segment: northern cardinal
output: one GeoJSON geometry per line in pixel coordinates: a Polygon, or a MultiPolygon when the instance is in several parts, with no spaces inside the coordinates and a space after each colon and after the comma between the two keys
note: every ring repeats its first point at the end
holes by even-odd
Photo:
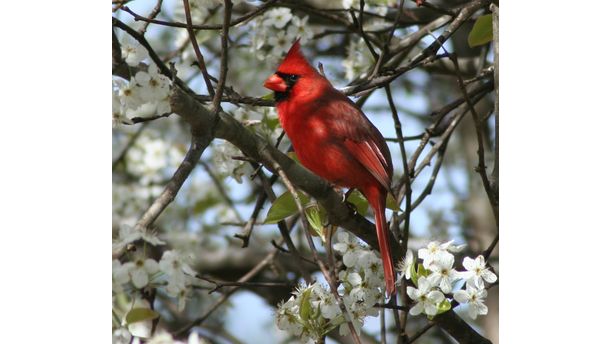
{"type": "Polygon", "coordinates": [[[281,125],[292,143],[298,158],[305,167],[321,177],[338,186],[358,189],[366,198],[374,211],[377,236],[382,259],[387,293],[389,296],[395,293],[395,275],[391,256],[387,224],[385,216],[386,196],[390,190],[393,168],[389,150],[382,135],[357,106],[347,96],[335,89],[327,79],[311,66],[301,53],[298,39],[292,46],[275,73],[265,81],[264,87],[273,90],[281,125]]]}

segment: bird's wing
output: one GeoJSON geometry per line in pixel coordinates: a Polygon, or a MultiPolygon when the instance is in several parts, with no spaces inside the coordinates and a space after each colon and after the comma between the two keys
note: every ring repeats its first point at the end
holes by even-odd
{"type": "Polygon", "coordinates": [[[329,129],[338,137],[343,139],[342,143],[353,156],[387,189],[389,189],[393,170],[392,162],[389,150],[383,137],[376,127],[373,125],[363,113],[349,98],[342,96],[329,101],[328,113],[326,117],[326,123],[329,129]]]}

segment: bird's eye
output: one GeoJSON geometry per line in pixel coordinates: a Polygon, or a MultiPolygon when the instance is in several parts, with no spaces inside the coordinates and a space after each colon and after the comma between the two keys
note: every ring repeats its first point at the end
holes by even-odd
{"type": "Polygon", "coordinates": [[[298,77],[298,75],[292,74],[290,75],[288,76],[290,77],[288,77],[290,81],[294,82],[297,81],[298,77]]]}

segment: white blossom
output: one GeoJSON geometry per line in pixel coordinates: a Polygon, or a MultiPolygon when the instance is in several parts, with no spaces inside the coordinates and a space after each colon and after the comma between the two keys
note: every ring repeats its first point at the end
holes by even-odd
{"type": "Polygon", "coordinates": [[[497,276],[486,267],[486,263],[484,257],[480,255],[474,259],[469,257],[465,257],[463,261],[463,265],[466,270],[465,272],[462,272],[462,277],[466,280],[468,284],[473,284],[476,288],[480,289],[484,289],[484,284],[483,280],[489,283],[493,283],[497,280],[497,276]]]}
{"type": "Polygon", "coordinates": [[[126,117],[124,105],[122,104],[120,95],[119,94],[119,90],[121,83],[117,80],[113,80],[112,93],[112,119],[113,127],[116,127],[121,124],[133,124],[131,120],[126,117]]]}
{"type": "Polygon", "coordinates": [[[479,315],[486,315],[488,312],[488,307],[483,303],[487,296],[487,291],[484,289],[479,289],[471,284],[467,284],[467,290],[461,290],[454,293],[454,299],[458,302],[463,304],[467,303],[469,316],[474,320],[479,315]]]}
{"type": "Polygon", "coordinates": [[[301,38],[301,42],[303,43],[308,40],[313,39],[314,33],[307,24],[310,17],[306,16],[301,19],[297,16],[294,16],[291,21],[291,25],[289,27],[287,31],[287,35],[293,39],[297,38],[301,38]]]}
{"type": "Polygon", "coordinates": [[[160,73],[158,67],[151,63],[148,68],[148,72],[139,71],[134,77],[140,86],[146,91],[143,97],[146,101],[168,100],[166,99],[169,95],[170,87],[170,80],[164,75],[160,73]]]}
{"type": "Polygon", "coordinates": [[[287,331],[291,334],[295,336],[300,336],[303,330],[303,327],[299,320],[299,305],[297,304],[294,295],[290,299],[285,302],[280,304],[275,315],[275,321],[278,328],[282,330],[287,331]]]}
{"type": "Polygon", "coordinates": [[[364,277],[367,281],[369,288],[384,287],[384,271],[382,265],[382,260],[376,253],[371,250],[362,250],[362,252],[359,256],[357,265],[361,271],[363,270],[364,277]]]}
{"type": "Polygon", "coordinates": [[[340,232],[337,236],[338,242],[332,246],[334,249],[342,254],[343,258],[343,262],[348,268],[355,266],[362,252],[360,245],[345,232],[340,232]]]}
{"type": "Polygon", "coordinates": [[[329,292],[326,293],[319,296],[319,302],[318,304],[320,308],[322,316],[327,319],[333,320],[342,314],[342,312],[334,296],[329,292]]]}
{"type": "Polygon", "coordinates": [[[184,260],[176,251],[170,250],[164,252],[159,263],[159,268],[166,276],[168,282],[166,289],[169,295],[178,297],[181,296],[186,297],[186,286],[190,285],[188,278],[188,276],[194,276],[197,274],[184,260]]]}
{"type": "Polygon", "coordinates": [[[122,265],[118,259],[114,259],[112,262],[112,272],[113,292],[118,293],[123,292],[123,285],[129,282],[130,280],[129,270],[122,265]]]}
{"type": "Polygon", "coordinates": [[[121,276],[127,272],[134,286],[139,289],[144,287],[148,285],[152,275],[159,271],[159,267],[158,262],[150,258],[147,258],[142,255],[138,255],[135,260],[126,263],[119,267],[117,274],[121,276]]]}
{"type": "Polygon", "coordinates": [[[445,243],[441,244],[437,241],[430,242],[427,246],[427,248],[422,248],[418,250],[418,257],[423,260],[423,265],[426,269],[430,269],[431,265],[437,264],[440,259],[446,259],[450,256],[453,257],[449,250],[456,252],[463,247],[452,245],[453,241],[452,240],[445,243]]]}
{"type": "Polygon", "coordinates": [[[123,37],[120,42],[121,47],[122,57],[129,66],[138,66],[148,55],[147,50],[134,39],[130,36],[126,34],[123,37]]]}
{"type": "Polygon", "coordinates": [[[113,243],[113,247],[112,249],[114,254],[120,252],[127,245],[133,242],[141,239],[150,244],[154,246],[161,245],[165,244],[165,242],[161,241],[154,233],[131,226],[125,224],[121,224],[119,231],[119,236],[117,240],[113,243]]]}
{"type": "Polygon", "coordinates": [[[454,256],[449,254],[450,255],[443,255],[437,262],[437,264],[431,265],[430,268],[432,273],[427,277],[431,284],[435,286],[439,286],[443,293],[449,293],[452,289],[452,285],[454,281],[460,279],[460,274],[453,268],[454,260],[454,256]]]}
{"type": "Polygon", "coordinates": [[[411,269],[414,263],[414,255],[412,251],[413,250],[408,249],[406,253],[406,254],[402,260],[399,265],[398,270],[400,273],[397,283],[399,284],[402,278],[404,277],[408,280],[410,280],[411,276],[411,269]]]}
{"type": "Polygon", "coordinates": [[[119,89],[118,94],[120,98],[121,103],[124,109],[131,109],[136,108],[145,101],[144,100],[140,91],[139,86],[135,79],[130,79],[130,82],[122,82],[119,89]]]}
{"type": "Polygon", "coordinates": [[[417,302],[408,312],[412,315],[417,315],[425,312],[425,314],[432,316],[436,315],[438,310],[437,304],[444,300],[444,294],[437,290],[431,290],[433,286],[425,277],[421,276],[418,281],[418,289],[410,286],[407,289],[408,296],[413,300],[417,302]]]}
{"type": "Polygon", "coordinates": [[[278,31],[275,35],[271,35],[268,39],[268,44],[272,49],[272,54],[279,57],[286,53],[289,49],[293,42],[292,41],[290,36],[283,31],[278,31]]]}
{"type": "Polygon", "coordinates": [[[275,8],[267,12],[266,11],[264,22],[263,21],[264,26],[273,26],[278,29],[284,28],[287,23],[292,19],[292,14],[290,9],[286,8],[275,8]]]}

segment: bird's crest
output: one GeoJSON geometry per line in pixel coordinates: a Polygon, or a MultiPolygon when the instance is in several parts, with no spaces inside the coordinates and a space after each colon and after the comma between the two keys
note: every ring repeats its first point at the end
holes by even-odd
{"type": "Polygon", "coordinates": [[[311,73],[316,71],[309,63],[306,59],[301,52],[300,47],[300,39],[298,38],[293,44],[289,50],[286,56],[279,66],[277,71],[282,73],[289,74],[303,75],[311,73]]]}

